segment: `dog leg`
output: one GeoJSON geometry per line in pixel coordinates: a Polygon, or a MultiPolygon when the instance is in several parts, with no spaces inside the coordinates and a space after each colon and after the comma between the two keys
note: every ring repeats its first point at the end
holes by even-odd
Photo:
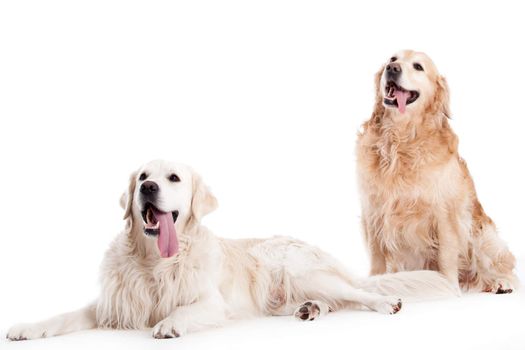
{"type": "Polygon", "coordinates": [[[378,275],[386,273],[386,259],[384,255],[377,246],[377,243],[373,243],[375,244],[371,244],[370,249],[371,267],[370,271],[370,275],[378,275]]]}
{"type": "Polygon", "coordinates": [[[380,313],[387,314],[395,314],[401,310],[402,305],[402,301],[400,298],[392,296],[384,296],[379,294],[367,292],[365,291],[351,287],[346,290],[344,295],[342,296],[343,300],[356,303],[361,304],[371,309],[380,313]]]}
{"type": "Polygon", "coordinates": [[[511,293],[518,282],[517,278],[513,272],[515,265],[515,258],[506,245],[497,234],[495,225],[487,217],[483,217],[477,226],[480,230],[474,234],[478,237],[474,243],[474,251],[476,262],[475,267],[478,278],[478,285],[474,289],[480,289],[484,291],[499,294],[504,294],[511,293]]]}
{"type": "Polygon", "coordinates": [[[393,296],[386,296],[371,292],[368,292],[354,287],[347,281],[338,275],[327,272],[318,271],[309,275],[308,283],[301,286],[306,294],[316,300],[325,300],[331,305],[342,305],[350,303],[356,303],[378,312],[388,314],[394,314],[401,310],[402,302],[400,298],[393,296]]]}
{"type": "Polygon", "coordinates": [[[25,340],[55,336],[82,330],[91,329],[96,327],[95,305],[91,305],[84,308],[73,312],[62,314],[41,322],[36,323],[20,324],[13,326],[7,333],[6,338],[12,340],[25,340]]]}
{"type": "Polygon", "coordinates": [[[438,242],[439,246],[438,251],[438,267],[440,272],[454,285],[459,289],[459,241],[458,236],[461,232],[458,232],[458,226],[455,222],[455,218],[451,218],[451,215],[444,215],[438,218],[438,242]]]}
{"type": "Polygon", "coordinates": [[[368,246],[371,262],[370,271],[370,275],[377,275],[386,273],[386,259],[384,254],[381,250],[375,236],[371,234],[371,230],[367,222],[363,219],[362,224],[366,241],[368,246]]]}
{"type": "Polygon", "coordinates": [[[212,298],[207,298],[189,305],[177,307],[173,313],[169,316],[155,325],[152,332],[153,337],[158,339],[171,338],[182,336],[188,332],[192,332],[220,325],[226,321],[226,310],[222,297],[216,296],[212,298]]]}

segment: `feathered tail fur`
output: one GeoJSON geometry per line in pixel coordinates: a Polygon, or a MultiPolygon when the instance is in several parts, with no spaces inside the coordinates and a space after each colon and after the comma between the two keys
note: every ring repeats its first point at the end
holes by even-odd
{"type": "Polygon", "coordinates": [[[384,295],[395,295],[401,297],[407,301],[417,301],[442,298],[461,295],[459,288],[451,283],[439,272],[426,270],[411,271],[392,273],[368,277],[357,281],[357,287],[369,292],[373,292],[384,295]]]}

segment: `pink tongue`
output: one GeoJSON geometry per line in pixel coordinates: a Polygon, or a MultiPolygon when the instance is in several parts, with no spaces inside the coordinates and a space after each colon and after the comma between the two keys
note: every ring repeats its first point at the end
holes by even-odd
{"type": "Polygon", "coordinates": [[[159,223],[159,235],[157,239],[157,243],[160,253],[161,257],[166,258],[170,257],[177,253],[179,248],[179,245],[175,229],[173,218],[171,212],[166,213],[153,209],[155,217],[159,223]]]}
{"type": "Polygon", "coordinates": [[[402,113],[404,113],[406,109],[406,102],[408,99],[410,95],[410,93],[406,91],[407,92],[399,90],[396,89],[394,92],[394,95],[396,98],[398,106],[398,110],[402,113]]]}

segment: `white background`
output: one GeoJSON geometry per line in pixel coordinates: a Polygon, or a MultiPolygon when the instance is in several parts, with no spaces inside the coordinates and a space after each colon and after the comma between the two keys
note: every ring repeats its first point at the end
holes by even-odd
{"type": "MultiPolygon", "coordinates": [[[[523,162],[525,115],[523,111],[523,83],[525,79],[524,21],[519,2],[367,1],[149,1],[13,1],[0,2],[0,221],[3,227],[0,248],[0,333],[4,334],[14,322],[34,321],[82,306],[97,297],[99,265],[106,247],[124,225],[118,200],[127,183],[128,174],[145,161],[162,158],[188,163],[198,170],[219,199],[220,207],[204,221],[217,234],[231,238],[289,234],[318,245],[335,255],[357,273],[365,275],[369,266],[360,231],[354,148],[357,131],[373,110],[373,74],[397,49],[411,48],[429,53],[451,86],[452,126],[460,137],[460,151],[469,163],[483,205],[518,258],[522,280],[525,261],[523,162]]],[[[30,342],[0,342],[2,348],[116,347],[241,348],[329,348],[402,347],[525,348],[525,336],[519,334],[524,321],[524,293],[508,295],[472,295],[456,300],[406,305],[401,313],[392,317],[366,312],[342,312],[305,325],[286,317],[247,321],[169,341],[152,340],[147,331],[127,332],[94,331],[30,342]]]]}

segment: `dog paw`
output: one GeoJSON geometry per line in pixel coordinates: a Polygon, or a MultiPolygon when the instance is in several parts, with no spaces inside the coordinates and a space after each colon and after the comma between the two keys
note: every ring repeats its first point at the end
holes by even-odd
{"type": "Polygon", "coordinates": [[[174,320],[170,318],[166,318],[155,325],[153,329],[152,336],[157,339],[161,339],[176,338],[180,336],[181,332],[177,330],[174,320]]]}
{"type": "Polygon", "coordinates": [[[320,313],[320,306],[314,301],[307,301],[301,305],[295,310],[294,315],[296,319],[303,321],[308,321],[306,320],[312,321],[318,317],[319,317],[320,313]]]}
{"type": "Polygon", "coordinates": [[[6,338],[12,341],[29,340],[31,339],[44,338],[48,335],[45,328],[38,324],[19,324],[10,328],[7,333],[6,338]]]}
{"type": "Polygon", "coordinates": [[[510,281],[503,279],[498,279],[490,286],[488,286],[485,290],[485,292],[488,292],[496,294],[505,294],[512,293],[514,288],[513,287],[510,281]]]}
{"type": "Polygon", "coordinates": [[[384,300],[379,302],[376,304],[374,309],[378,312],[385,314],[395,314],[399,312],[401,310],[402,306],[402,300],[398,298],[392,297],[388,297],[388,298],[384,300]]]}

